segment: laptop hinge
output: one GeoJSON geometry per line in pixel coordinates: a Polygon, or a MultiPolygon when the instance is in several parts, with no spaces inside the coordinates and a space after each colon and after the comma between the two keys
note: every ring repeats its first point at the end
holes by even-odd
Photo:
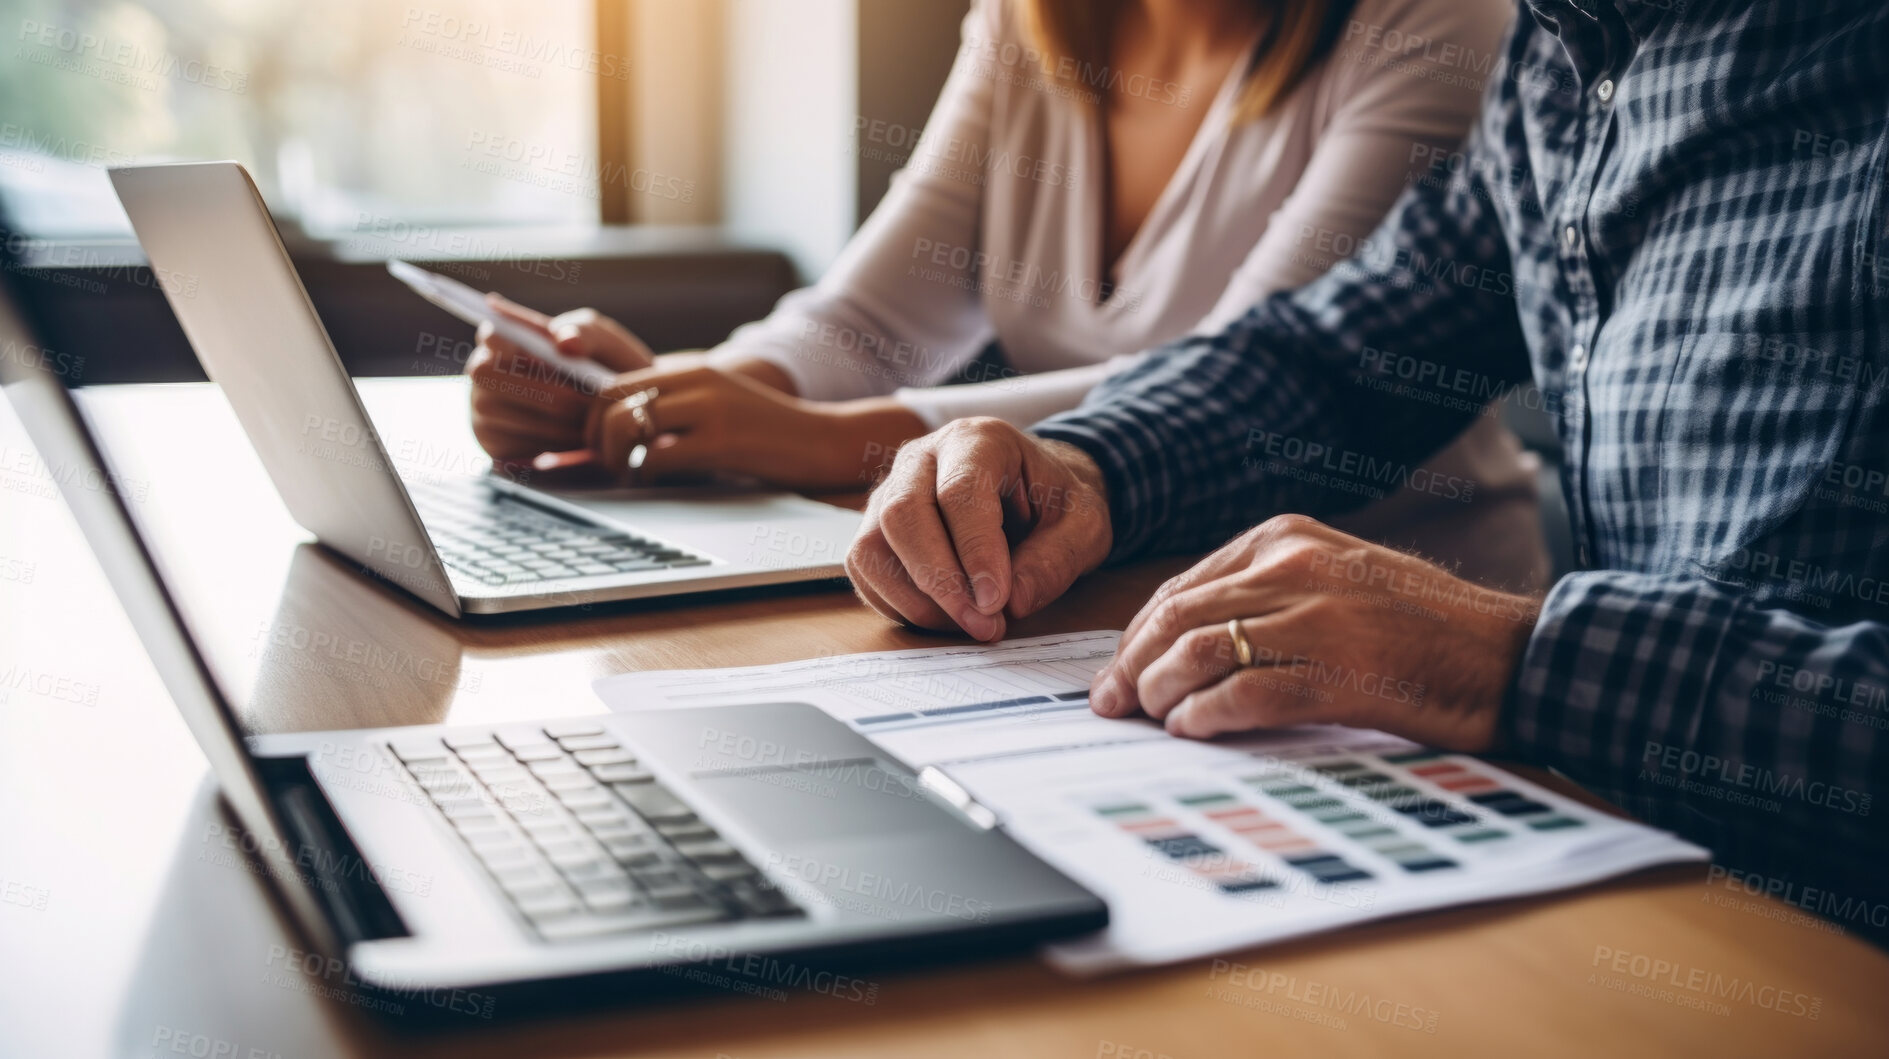
{"type": "Polygon", "coordinates": [[[287,865],[271,865],[294,873],[293,881],[310,890],[322,906],[343,945],[411,934],[375,878],[376,872],[362,856],[314,780],[304,757],[257,759],[257,764],[288,832],[286,839],[297,846],[287,865]]]}

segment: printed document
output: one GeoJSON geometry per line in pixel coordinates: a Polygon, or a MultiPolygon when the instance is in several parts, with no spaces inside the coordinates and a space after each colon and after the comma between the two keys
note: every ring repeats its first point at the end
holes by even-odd
{"type": "Polygon", "coordinates": [[[836,656],[747,668],[642,672],[603,678],[594,688],[613,711],[791,700],[812,702],[916,769],[936,766],[990,810],[1013,837],[1108,901],[1112,925],[1096,935],[1048,947],[1047,959],[1069,973],[1084,974],[1191,959],[1413,911],[1568,888],[1661,863],[1705,860],[1709,852],[1659,831],[1588,808],[1468,755],[1437,751],[1383,733],[1330,726],[1303,727],[1205,743],[1173,738],[1148,719],[1106,720],[1088,710],[1088,682],[1113,653],[1119,633],[1106,631],[1036,637],[998,643],[836,656]]]}

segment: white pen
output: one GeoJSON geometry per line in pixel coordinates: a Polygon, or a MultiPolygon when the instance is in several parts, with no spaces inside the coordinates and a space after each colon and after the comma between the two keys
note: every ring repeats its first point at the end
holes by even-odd
{"type": "Polygon", "coordinates": [[[590,359],[564,355],[542,334],[500,314],[491,307],[484,294],[452,278],[427,271],[402,260],[390,259],[387,263],[388,272],[428,301],[467,323],[475,325],[491,322],[496,333],[535,359],[555,370],[569,383],[587,393],[599,392],[615,383],[616,373],[590,359]]]}

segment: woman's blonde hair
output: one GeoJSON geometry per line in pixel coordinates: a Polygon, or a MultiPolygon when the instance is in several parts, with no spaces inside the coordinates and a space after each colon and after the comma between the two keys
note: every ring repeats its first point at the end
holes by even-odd
{"type": "MultiPolygon", "coordinates": [[[[1254,53],[1233,117],[1236,122],[1262,118],[1290,94],[1312,67],[1329,53],[1354,5],[1354,0],[1247,0],[1266,21],[1266,33],[1254,53]]],[[[1108,66],[1116,20],[1126,0],[1023,0],[1025,25],[1050,77],[1080,80],[1105,94],[1110,77],[1108,66]]]]}

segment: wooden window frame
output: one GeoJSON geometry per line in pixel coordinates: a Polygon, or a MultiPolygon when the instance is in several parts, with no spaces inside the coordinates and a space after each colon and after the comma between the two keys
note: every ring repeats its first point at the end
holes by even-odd
{"type": "MultiPolygon", "coordinates": [[[[634,103],[635,76],[633,66],[628,77],[606,77],[600,72],[596,79],[599,223],[606,225],[627,225],[635,222],[629,176],[633,171],[634,155],[631,116],[634,103]]],[[[628,63],[631,49],[632,0],[593,0],[596,50],[602,55],[615,55],[620,63],[628,63]]]]}

